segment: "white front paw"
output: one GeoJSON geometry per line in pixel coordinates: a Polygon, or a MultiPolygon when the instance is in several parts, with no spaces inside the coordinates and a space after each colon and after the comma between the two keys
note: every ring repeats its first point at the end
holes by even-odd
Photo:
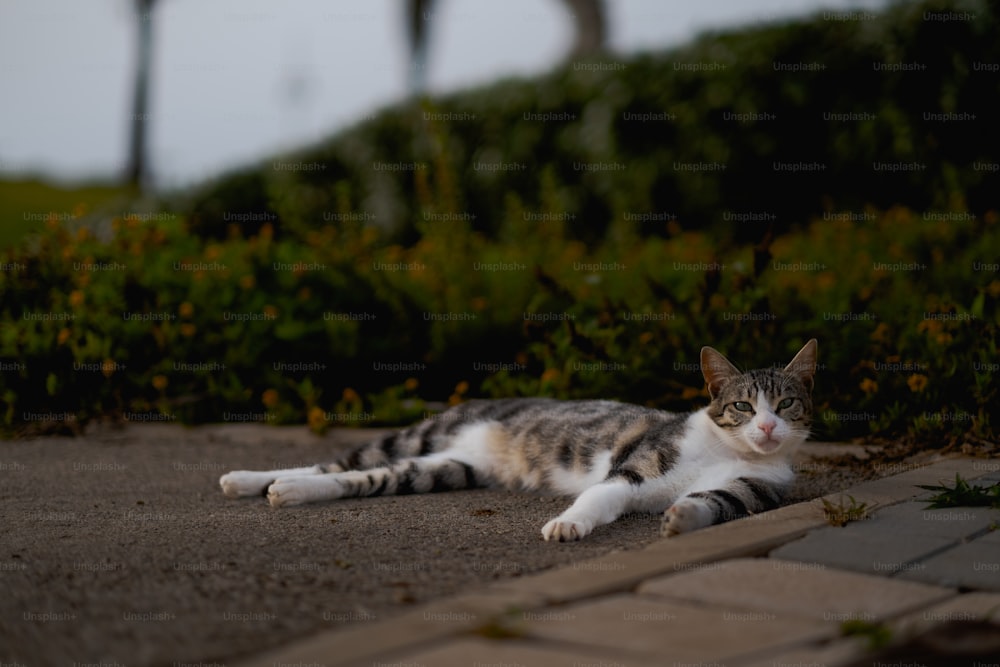
{"type": "Polygon", "coordinates": [[[270,505],[275,508],[305,504],[311,501],[307,480],[300,478],[280,478],[271,483],[267,490],[267,498],[270,505]]]}
{"type": "Polygon", "coordinates": [[[233,498],[251,496],[260,496],[274,478],[273,474],[257,471],[233,471],[222,476],[219,481],[224,494],[233,498]]]}
{"type": "Polygon", "coordinates": [[[556,518],[548,522],[541,530],[543,537],[546,541],[557,540],[561,542],[568,541],[575,541],[581,539],[587,535],[593,530],[593,526],[591,522],[581,521],[576,521],[560,518],[556,518]]]}
{"type": "Polygon", "coordinates": [[[671,537],[711,525],[712,519],[712,511],[704,504],[694,500],[686,499],[677,502],[665,511],[661,525],[661,536],[671,537]]]}

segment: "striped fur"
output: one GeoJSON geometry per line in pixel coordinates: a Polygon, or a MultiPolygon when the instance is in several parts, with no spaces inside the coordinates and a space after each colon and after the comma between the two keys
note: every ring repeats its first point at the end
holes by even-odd
{"type": "Polygon", "coordinates": [[[788,366],[741,372],[712,347],[702,349],[702,368],[712,399],[707,407],[691,413],[678,414],[603,400],[567,401],[539,398],[470,401],[351,451],[329,464],[286,471],[233,471],[219,480],[227,496],[266,495],[274,507],[341,498],[436,492],[485,487],[551,492],[577,496],[572,506],[541,529],[545,540],[575,540],[631,510],[663,513],[662,533],[669,536],[775,508],[793,476],[787,458],[808,433],[812,408],[810,394],[816,358],[816,341],[809,341],[788,366]]]}

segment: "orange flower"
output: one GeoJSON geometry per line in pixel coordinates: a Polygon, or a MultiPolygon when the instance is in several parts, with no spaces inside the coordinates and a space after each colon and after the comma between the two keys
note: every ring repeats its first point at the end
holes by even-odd
{"type": "Polygon", "coordinates": [[[274,389],[268,389],[263,392],[261,399],[264,406],[268,408],[274,408],[280,403],[280,394],[274,389]]]}
{"type": "Polygon", "coordinates": [[[277,317],[279,312],[275,306],[269,304],[263,307],[263,311],[268,317],[272,319],[277,317]]]}
{"type": "Polygon", "coordinates": [[[114,374],[117,369],[117,363],[113,359],[107,358],[102,363],[102,373],[106,378],[110,378],[114,374]]]}
{"type": "Polygon", "coordinates": [[[878,384],[876,381],[869,378],[864,378],[860,384],[860,388],[867,394],[873,394],[877,392],[878,388],[878,384]]]}
{"type": "Polygon", "coordinates": [[[62,345],[66,343],[70,339],[71,335],[71,329],[63,327],[59,332],[57,337],[57,341],[58,345],[62,345]]]}
{"type": "Polygon", "coordinates": [[[188,323],[182,323],[179,328],[181,335],[186,337],[190,337],[194,336],[197,330],[196,324],[188,323]]]}
{"type": "Polygon", "coordinates": [[[411,392],[416,390],[419,385],[419,381],[415,378],[408,378],[404,383],[404,387],[406,390],[411,392]]]}
{"type": "Polygon", "coordinates": [[[913,374],[907,379],[907,383],[911,391],[918,393],[924,390],[928,383],[928,379],[927,376],[920,374],[913,374]]]}
{"type": "Polygon", "coordinates": [[[348,387],[343,390],[342,397],[343,401],[352,403],[360,401],[360,397],[354,389],[348,387]]]}
{"type": "Polygon", "coordinates": [[[159,374],[152,377],[152,384],[155,389],[162,392],[168,385],[168,379],[165,375],[159,374]]]}
{"type": "Polygon", "coordinates": [[[249,274],[242,276],[239,280],[239,284],[243,289],[248,290],[252,289],[256,285],[255,277],[249,274]]]}
{"type": "Polygon", "coordinates": [[[70,305],[74,308],[78,308],[84,303],[85,297],[83,291],[79,290],[73,290],[69,296],[69,301],[70,305]]]}
{"type": "Polygon", "coordinates": [[[555,368],[547,368],[543,373],[540,379],[544,383],[548,382],[552,382],[558,379],[560,375],[560,371],[555,368]]]}
{"type": "Polygon", "coordinates": [[[189,302],[185,301],[180,304],[178,310],[179,314],[182,318],[189,319],[193,316],[194,310],[193,304],[189,302]]]}
{"type": "Polygon", "coordinates": [[[461,381],[456,385],[455,392],[456,394],[461,395],[465,394],[469,390],[469,385],[467,381],[461,381]]]}

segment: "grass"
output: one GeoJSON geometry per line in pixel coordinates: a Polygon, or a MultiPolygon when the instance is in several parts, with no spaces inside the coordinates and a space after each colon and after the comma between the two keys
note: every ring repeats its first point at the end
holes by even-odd
{"type": "Polygon", "coordinates": [[[824,510],[824,515],[828,523],[833,526],[842,527],[852,522],[867,519],[874,508],[866,503],[860,503],[852,496],[840,497],[836,503],[830,501],[825,498],[821,499],[824,510]]]}
{"type": "Polygon", "coordinates": [[[77,220],[93,211],[110,205],[127,195],[127,190],[115,185],[98,183],[74,185],[62,185],[34,179],[0,180],[0,249],[13,247],[31,233],[40,231],[49,217],[66,222],[77,220]]]}
{"type": "Polygon", "coordinates": [[[929,499],[931,503],[926,509],[936,509],[958,507],[989,507],[995,509],[1000,509],[1000,483],[987,486],[972,485],[957,473],[954,486],[938,485],[917,485],[923,489],[938,492],[929,499]]]}

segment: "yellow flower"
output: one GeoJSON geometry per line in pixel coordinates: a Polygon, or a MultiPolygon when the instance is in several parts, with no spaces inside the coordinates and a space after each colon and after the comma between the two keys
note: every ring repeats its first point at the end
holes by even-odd
{"type": "Polygon", "coordinates": [[[324,430],[327,425],[326,415],[323,409],[317,406],[313,406],[308,412],[307,418],[308,426],[312,431],[317,432],[324,430]]]}
{"type": "Polygon", "coordinates": [[[268,408],[274,408],[280,403],[280,394],[274,389],[268,389],[263,392],[261,399],[264,406],[268,408]]]}
{"type": "Polygon", "coordinates": [[[876,342],[888,342],[890,333],[889,326],[884,322],[880,322],[870,336],[871,339],[876,342]]]}
{"type": "Polygon", "coordinates": [[[163,391],[168,385],[168,379],[165,375],[159,374],[152,377],[152,383],[153,387],[159,391],[163,391]]]}
{"type": "Polygon", "coordinates": [[[57,341],[58,345],[62,345],[66,343],[70,339],[71,335],[71,329],[63,327],[59,332],[57,337],[57,341]]]}
{"type": "Polygon", "coordinates": [[[873,394],[877,392],[878,388],[878,384],[876,381],[869,378],[864,378],[860,384],[860,388],[867,394],[873,394]]]}
{"type": "Polygon", "coordinates": [[[69,296],[69,301],[70,305],[74,308],[78,308],[84,303],[85,297],[83,291],[79,290],[73,290],[69,296]]]}
{"type": "Polygon", "coordinates": [[[182,318],[189,319],[193,316],[194,310],[193,304],[185,301],[179,305],[179,314],[182,318]]]}
{"type": "Polygon", "coordinates": [[[907,379],[907,383],[911,391],[916,392],[922,392],[929,382],[927,376],[920,374],[913,374],[907,379]]]}
{"type": "Polygon", "coordinates": [[[682,391],[682,396],[681,396],[683,400],[690,400],[697,397],[702,395],[704,391],[703,389],[698,389],[691,387],[685,387],[682,391]]]}

